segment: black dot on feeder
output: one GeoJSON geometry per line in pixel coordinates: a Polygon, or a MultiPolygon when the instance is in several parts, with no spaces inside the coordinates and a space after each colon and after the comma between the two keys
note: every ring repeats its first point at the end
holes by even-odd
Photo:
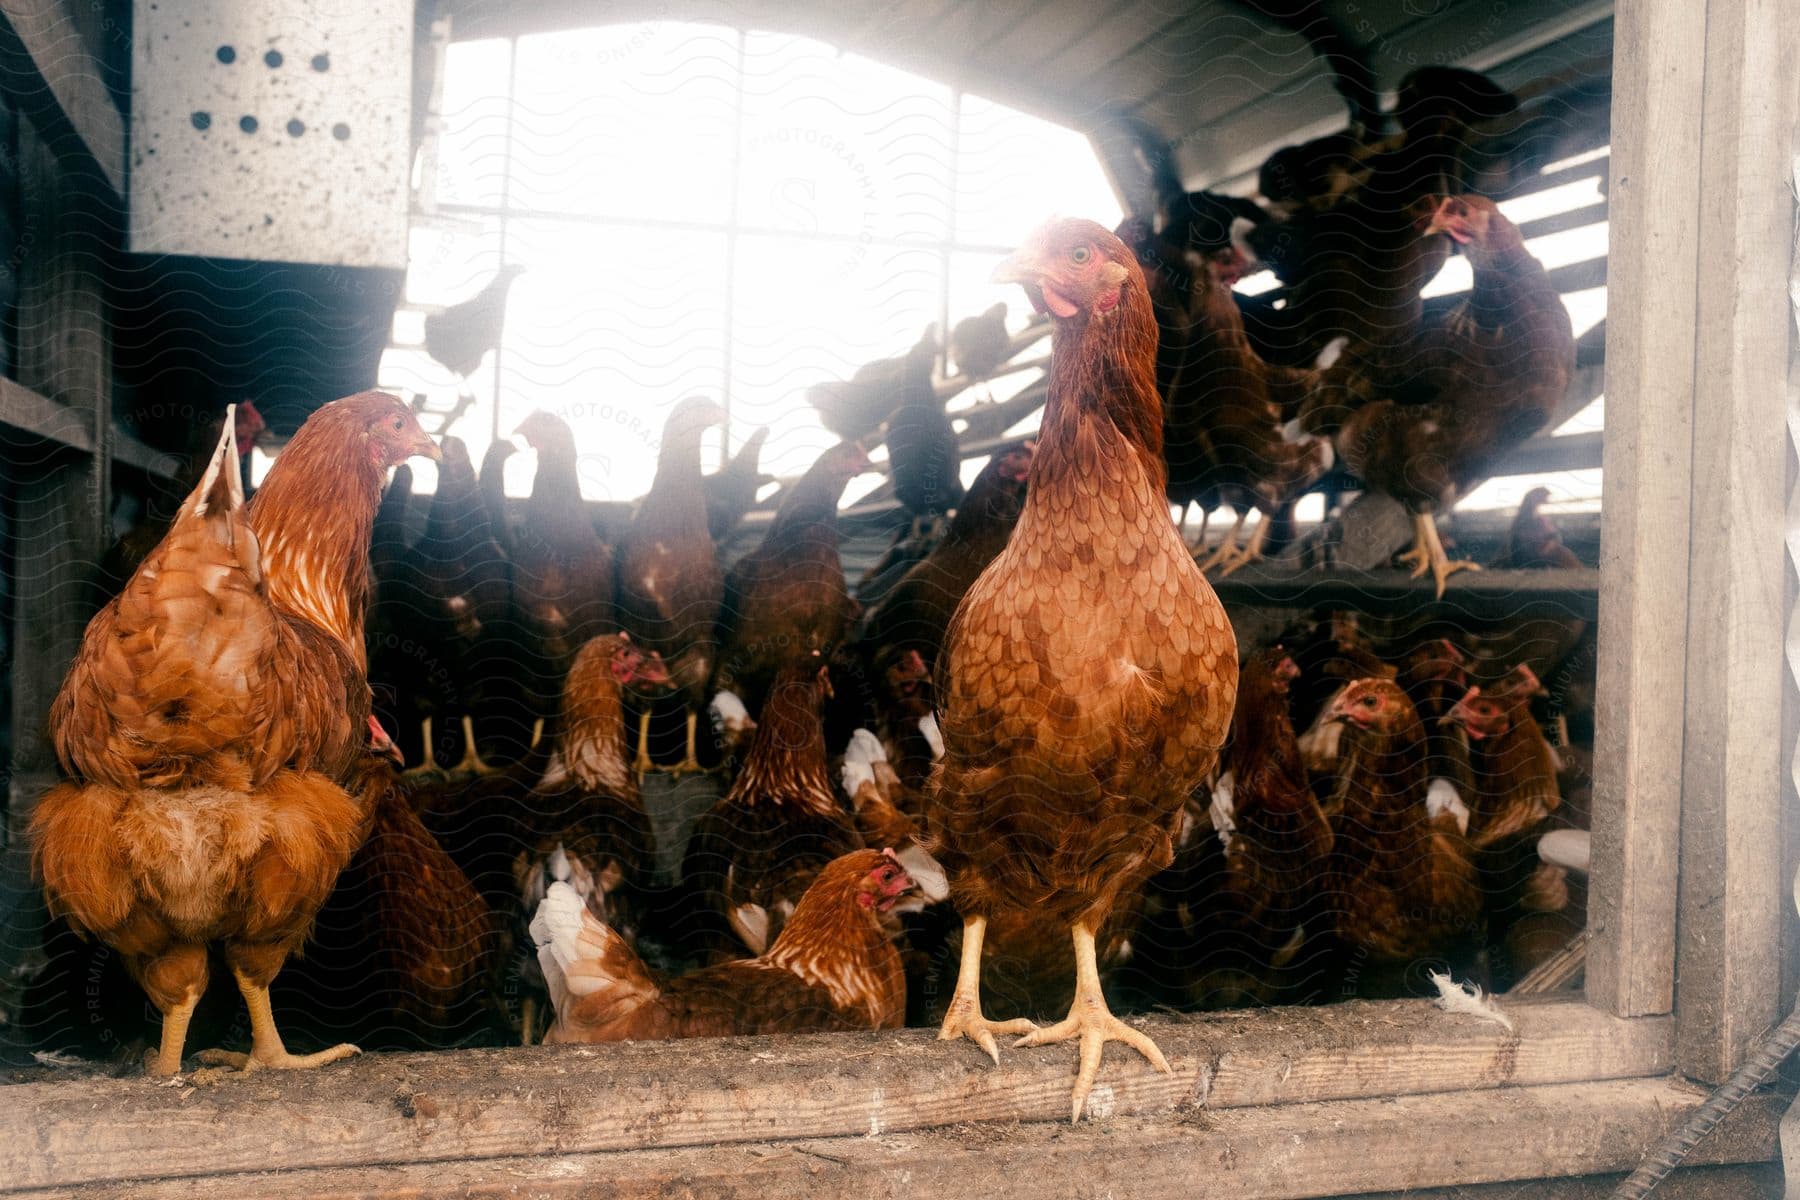
{"type": "Polygon", "coordinates": [[[238,124],[241,130],[247,134],[252,134],[256,132],[258,128],[258,121],[253,115],[246,115],[241,117],[238,124]]]}
{"type": "Polygon", "coordinates": [[[296,118],[290,120],[286,125],[286,130],[289,135],[297,138],[303,135],[305,131],[305,126],[303,122],[296,118]]]}
{"type": "Polygon", "coordinates": [[[350,127],[345,123],[340,122],[333,125],[332,130],[332,136],[337,140],[342,141],[347,140],[350,136],[350,127]]]}
{"type": "Polygon", "coordinates": [[[235,61],[236,57],[236,52],[234,47],[228,44],[219,46],[216,52],[217,59],[220,63],[229,65],[235,61]]]}
{"type": "Polygon", "coordinates": [[[274,69],[278,68],[283,64],[284,60],[283,55],[277,50],[271,49],[264,54],[263,59],[265,63],[269,68],[274,69]]]}
{"type": "Polygon", "coordinates": [[[323,73],[329,71],[330,67],[330,63],[329,54],[321,53],[316,55],[311,59],[310,64],[313,70],[323,73]]]}
{"type": "Polygon", "coordinates": [[[203,131],[209,129],[212,122],[211,113],[202,110],[193,112],[190,117],[194,129],[203,131]]]}

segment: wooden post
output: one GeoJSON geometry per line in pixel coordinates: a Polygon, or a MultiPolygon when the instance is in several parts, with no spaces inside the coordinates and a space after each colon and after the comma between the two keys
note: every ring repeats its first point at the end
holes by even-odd
{"type": "Polygon", "coordinates": [[[60,449],[18,466],[12,489],[17,571],[12,679],[13,745],[8,813],[13,845],[29,806],[53,776],[56,762],[46,735],[46,714],[92,612],[87,579],[108,542],[110,445],[112,437],[110,341],[103,273],[104,260],[117,244],[116,207],[100,179],[53,152],[29,122],[20,123],[22,203],[19,276],[17,373],[20,383],[66,408],[91,436],[91,451],[60,449]]]}
{"type": "Polygon", "coordinates": [[[1688,625],[1689,521],[1699,248],[1696,227],[1702,192],[1700,153],[1708,5],[1687,0],[1640,0],[1616,12],[1610,189],[1609,307],[1606,362],[1608,405],[1603,464],[1606,486],[1602,536],[1592,874],[1587,992],[1591,1002],[1619,1016],[1670,1011],[1674,985],[1675,888],[1682,778],[1684,658],[1682,644],[1688,625]]]}
{"type": "Polygon", "coordinates": [[[1787,289],[1795,213],[1787,152],[1800,112],[1800,79],[1792,69],[1800,50],[1800,10],[1789,0],[1710,0],[1707,7],[1700,172],[1706,186],[1700,211],[1687,644],[1676,994],[1678,1063],[1689,1076],[1720,1083],[1743,1059],[1747,1046],[1781,1016],[1779,941],[1792,901],[1781,872],[1782,736],[1786,579],[1784,513],[1788,497],[1786,381],[1791,320],[1787,289]]]}

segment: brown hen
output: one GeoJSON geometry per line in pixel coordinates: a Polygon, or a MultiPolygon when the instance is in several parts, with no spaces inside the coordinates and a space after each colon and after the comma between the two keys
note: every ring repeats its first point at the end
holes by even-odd
{"type": "Polygon", "coordinates": [[[1092,221],[1065,220],[1046,227],[1000,269],[1055,321],[1048,397],[1024,511],[1010,543],[973,585],[953,620],[940,670],[939,722],[945,749],[927,812],[927,830],[953,880],[953,899],[965,918],[959,979],[940,1037],[969,1036],[997,1059],[994,1032],[1027,1032],[1021,1045],[1081,1039],[1071,1117],[1080,1119],[1106,1041],[1122,1039],[1168,1070],[1155,1043],[1111,1015],[1101,990],[1094,937],[1110,912],[1172,858],[1171,837],[1185,799],[1214,766],[1229,726],[1238,673],[1231,625],[1170,520],[1162,455],[1162,416],[1154,379],[1157,329],[1143,274],[1124,243],[1092,221]],[[979,1001],[982,943],[990,916],[1021,912],[1070,930],[1077,968],[1076,999],[1067,1020],[1047,1029],[985,1019],[979,1001]]]}
{"type": "MultiPolygon", "coordinates": [[[[697,722],[714,669],[717,626],[725,587],[709,526],[700,460],[701,440],[706,430],[724,424],[726,412],[711,400],[695,397],[677,404],[665,424],[656,475],[619,547],[618,615],[622,627],[642,648],[660,655],[687,710],[686,756],[676,772],[700,770],[696,749],[697,722]]],[[[636,767],[641,773],[654,767],[649,755],[650,707],[641,711],[636,767]]]]}
{"type": "Polygon", "coordinates": [[[869,469],[869,457],[859,445],[847,441],[827,449],[787,494],[760,546],[733,565],[727,576],[715,690],[737,694],[752,716],[758,715],[764,694],[783,665],[806,661],[814,652],[825,653],[844,640],[858,610],[848,591],[839,555],[837,507],[849,480],[869,469]]]}
{"type": "Polygon", "coordinates": [[[369,812],[338,784],[371,741],[370,695],[363,664],[363,621],[369,598],[369,537],[386,472],[407,456],[438,453],[402,402],[372,391],[325,405],[297,431],[247,512],[230,415],[209,468],[164,538],[116,599],[95,617],[49,716],[54,743],[69,781],[49,791],[33,813],[34,861],[52,911],[117,950],[164,1017],[161,1049],[149,1070],[164,1075],[179,1071],[188,1021],[208,983],[207,944],[218,942],[250,1011],[253,1041],[249,1055],[213,1053],[212,1060],[242,1067],[308,1068],[357,1052],[349,1044],[304,1057],[288,1054],[273,1020],[267,986],[298,945],[368,827],[369,812]]]}
{"type": "Polygon", "coordinates": [[[898,1028],[905,1010],[905,980],[887,923],[890,910],[914,885],[892,854],[861,849],[828,863],[800,900],[779,938],[758,958],[728,961],[665,981],[652,972],[621,937],[592,914],[566,884],[554,884],[530,926],[557,1016],[545,1042],[562,1043],[898,1028]]]}

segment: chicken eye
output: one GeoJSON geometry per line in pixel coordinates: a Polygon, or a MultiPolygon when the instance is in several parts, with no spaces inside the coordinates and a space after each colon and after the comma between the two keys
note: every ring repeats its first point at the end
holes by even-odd
{"type": "Polygon", "coordinates": [[[1079,266],[1089,262],[1092,256],[1092,251],[1086,244],[1072,249],[1070,253],[1070,258],[1073,263],[1079,266]]]}
{"type": "Polygon", "coordinates": [[[1362,706],[1366,708],[1374,708],[1377,704],[1376,698],[1372,696],[1366,696],[1361,701],[1362,706]]]}
{"type": "Polygon", "coordinates": [[[392,420],[392,428],[397,432],[403,431],[404,425],[404,418],[397,416],[392,420]]]}

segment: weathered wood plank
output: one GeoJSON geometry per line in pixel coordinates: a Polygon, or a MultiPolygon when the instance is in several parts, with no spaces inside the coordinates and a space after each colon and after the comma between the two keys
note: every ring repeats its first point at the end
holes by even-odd
{"type": "Polygon", "coordinates": [[[18,568],[14,608],[21,615],[11,677],[14,740],[12,757],[11,814],[16,819],[31,798],[21,785],[56,765],[45,732],[45,715],[92,612],[84,600],[89,569],[108,545],[110,501],[107,465],[111,436],[111,348],[102,263],[116,240],[115,210],[92,181],[72,171],[27,122],[21,125],[22,240],[27,249],[19,267],[17,372],[20,388],[8,394],[9,407],[29,393],[72,413],[65,431],[86,441],[85,455],[39,449],[8,464],[23,501],[15,509],[18,568]]]}
{"type": "Polygon", "coordinates": [[[1696,227],[1701,200],[1700,151],[1706,8],[1683,0],[1645,0],[1617,12],[1610,186],[1608,392],[1627,401],[1609,406],[1603,468],[1606,485],[1603,519],[1590,929],[1586,993],[1597,1004],[1623,1016],[1669,1011],[1673,999],[1675,903],[1684,711],[1683,701],[1693,417],[1694,342],[1700,251],[1696,227]]]}
{"type": "Polygon", "coordinates": [[[59,144],[73,140],[87,155],[117,197],[125,195],[125,123],[100,73],[100,69],[62,3],[57,0],[0,0],[0,74],[4,74],[9,90],[50,140],[59,144]]]}
{"type": "Polygon", "coordinates": [[[1595,618],[1600,573],[1594,569],[1485,571],[1452,576],[1440,601],[1432,579],[1414,580],[1403,570],[1300,569],[1284,562],[1254,564],[1212,585],[1226,604],[1308,609],[1326,605],[1399,617],[1430,608],[1482,617],[1517,618],[1540,616],[1595,618]]]}
{"type": "MultiPolygon", "coordinates": [[[[0,1088],[0,1190],[116,1179],[124,1170],[139,1178],[531,1155],[546,1150],[577,1153],[910,1131],[974,1121],[1065,1121],[1073,1052],[1006,1052],[998,1069],[971,1045],[941,1046],[928,1030],[891,1033],[369,1056],[319,1072],[264,1073],[209,1088],[164,1087],[143,1078],[67,1078],[0,1088]]],[[[1672,1061],[1668,1020],[1620,1021],[1574,1000],[1511,1004],[1516,1034],[1417,1002],[1358,1003],[1294,1012],[1262,1012],[1144,1021],[1175,1069],[1165,1077],[1119,1047],[1109,1053],[1089,1107],[1103,1116],[1146,1116],[1173,1112],[1662,1074],[1672,1061]]]]}
{"type": "Polygon", "coordinates": [[[1783,664],[1775,649],[1785,637],[1784,510],[1788,495],[1786,383],[1791,315],[1787,287],[1795,210],[1786,155],[1746,153],[1750,145],[1789,145],[1800,117],[1800,81],[1791,68],[1800,55],[1800,10],[1789,0],[1709,0],[1707,7],[1702,155],[1696,166],[1707,183],[1700,219],[1692,480],[1676,998],[1680,1066],[1690,1076],[1718,1084],[1740,1063],[1750,1043],[1782,1015],[1778,938],[1791,902],[1781,869],[1782,726],[1783,664]]]}
{"type": "MultiPolygon", "coordinates": [[[[1296,1104],[1215,1111],[1197,1109],[1165,1118],[1127,1118],[1075,1128],[1054,1124],[976,1126],[763,1144],[571,1154],[546,1141],[543,1154],[481,1161],[199,1178],[125,1187],[98,1186],[57,1192],[62,1197],[134,1196],[146,1200],[196,1200],[213,1195],[385,1200],[455,1194],[470,1197],[606,1197],[612,1200],[673,1196],[867,1198],[1004,1200],[1052,1195],[1188,1200],[1197,1195],[1228,1194],[1238,1200],[1283,1200],[1397,1190],[1417,1199],[1422,1188],[1618,1171],[1632,1164],[1654,1138],[1697,1107],[1703,1092],[1667,1079],[1505,1089],[1477,1094],[1296,1104]]],[[[1696,1163],[1765,1160],[1773,1151],[1779,1100],[1757,1096],[1697,1151],[1696,1163]]]]}

